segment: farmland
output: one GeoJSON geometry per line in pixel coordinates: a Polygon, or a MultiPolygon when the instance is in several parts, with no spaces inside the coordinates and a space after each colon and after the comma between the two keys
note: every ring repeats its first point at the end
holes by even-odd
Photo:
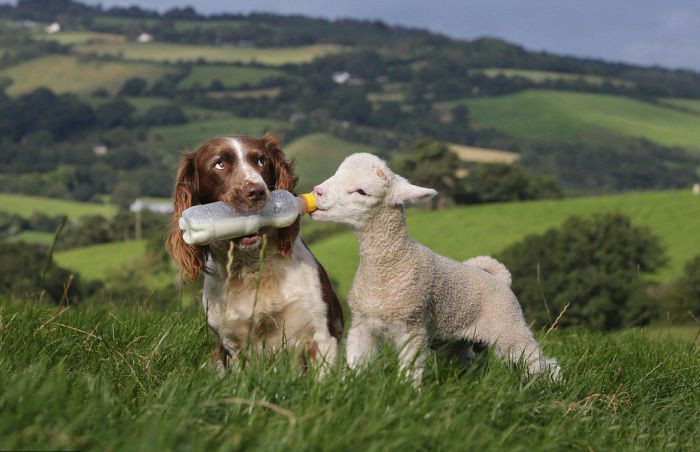
{"type": "Polygon", "coordinates": [[[304,136],[283,147],[286,155],[296,160],[296,171],[300,179],[299,190],[308,190],[318,183],[333,175],[339,164],[350,154],[360,152],[366,152],[375,153],[378,149],[345,141],[324,133],[317,133],[304,136]]]}
{"type": "Polygon", "coordinates": [[[94,54],[100,56],[110,56],[123,58],[127,60],[148,61],[164,63],[168,62],[204,60],[210,63],[250,63],[254,62],[267,65],[277,66],[289,63],[301,63],[310,61],[316,57],[342,51],[342,47],[334,45],[316,45],[299,47],[279,48],[263,48],[189,45],[166,43],[147,43],[141,44],[130,42],[108,42],[77,45],[74,50],[80,54],[94,54]]]}
{"type": "Polygon", "coordinates": [[[594,85],[600,85],[607,82],[617,85],[631,85],[631,82],[624,81],[619,79],[596,76],[547,71],[541,71],[517,69],[488,68],[483,70],[474,72],[479,72],[489,77],[495,77],[499,76],[510,77],[522,77],[535,82],[552,81],[563,80],[568,81],[581,80],[594,85]]]}
{"type": "Polygon", "coordinates": [[[258,83],[266,78],[282,75],[284,73],[270,69],[215,65],[208,66],[198,66],[194,67],[189,75],[180,82],[178,86],[185,89],[197,86],[209,86],[213,81],[217,80],[222,83],[224,89],[235,89],[244,84],[254,84],[258,83]]]}
{"type": "Polygon", "coordinates": [[[154,80],[166,74],[170,69],[162,65],[146,63],[91,61],[81,61],[73,56],[51,55],[30,60],[0,71],[0,77],[7,77],[13,81],[7,91],[11,96],[26,93],[40,87],[47,87],[58,93],[71,92],[81,94],[89,94],[98,89],[104,89],[111,93],[115,94],[127,79],[138,76],[147,80],[154,80]]]}
{"type": "Polygon", "coordinates": [[[515,162],[520,158],[519,154],[513,152],[490,149],[454,144],[450,144],[449,147],[462,161],[486,163],[498,163],[511,164],[515,162]]]}
{"type": "Polygon", "coordinates": [[[643,138],[665,145],[674,146],[685,146],[700,154],[700,116],[670,109],[665,107],[623,97],[597,94],[538,90],[487,98],[453,101],[444,105],[453,106],[460,103],[467,104],[474,118],[481,123],[520,138],[561,140],[567,142],[574,142],[582,137],[583,132],[593,130],[601,130],[627,136],[643,138]]]}
{"type": "Polygon", "coordinates": [[[105,280],[110,272],[121,270],[125,266],[143,257],[146,245],[146,241],[128,241],[126,242],[115,242],[90,246],[63,251],[55,254],[55,259],[58,265],[79,273],[83,277],[89,280],[105,280]]]}
{"type": "Polygon", "coordinates": [[[52,216],[59,215],[68,215],[69,218],[76,219],[82,216],[89,215],[93,215],[112,216],[116,211],[116,207],[111,205],[91,203],[85,203],[61,199],[3,193],[0,193],[0,211],[19,215],[27,218],[36,213],[41,213],[52,216]]]}

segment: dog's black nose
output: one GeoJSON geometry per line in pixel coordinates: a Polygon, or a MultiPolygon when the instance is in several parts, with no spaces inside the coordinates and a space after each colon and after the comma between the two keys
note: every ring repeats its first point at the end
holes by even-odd
{"type": "Polygon", "coordinates": [[[259,201],[265,198],[266,192],[265,193],[265,188],[263,186],[255,185],[257,186],[252,186],[248,191],[248,198],[254,201],[259,201]]]}

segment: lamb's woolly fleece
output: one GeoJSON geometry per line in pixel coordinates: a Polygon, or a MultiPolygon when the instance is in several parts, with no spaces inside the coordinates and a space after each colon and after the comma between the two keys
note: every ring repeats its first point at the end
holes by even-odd
{"type": "Polygon", "coordinates": [[[429,341],[434,338],[444,340],[471,340],[494,345],[497,354],[512,362],[524,360],[530,374],[549,371],[556,379],[559,369],[555,359],[546,359],[525,322],[521,308],[510,287],[511,276],[507,269],[493,258],[482,256],[461,263],[436,254],[408,236],[403,203],[429,199],[435,191],[415,186],[392,172],[382,160],[371,154],[354,154],[345,159],[334,176],[315,188],[320,211],[313,216],[319,220],[351,223],[360,245],[360,262],[348,299],[352,315],[352,327],[349,333],[347,346],[348,362],[352,367],[358,367],[370,359],[377,349],[379,339],[389,339],[400,349],[401,366],[411,367],[413,378],[419,380],[429,341]]]}

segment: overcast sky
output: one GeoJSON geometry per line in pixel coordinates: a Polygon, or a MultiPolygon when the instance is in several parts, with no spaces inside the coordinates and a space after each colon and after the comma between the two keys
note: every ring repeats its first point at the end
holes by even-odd
{"type": "Polygon", "coordinates": [[[331,18],[348,17],[367,19],[380,19],[388,23],[426,28],[455,37],[472,38],[486,35],[500,37],[534,50],[545,50],[556,53],[599,58],[648,65],[689,68],[700,70],[700,0],[427,0],[238,0],[234,1],[216,0],[90,0],[89,3],[101,3],[106,6],[136,4],[143,7],[162,10],[177,6],[194,5],[198,11],[206,13],[265,11],[284,14],[294,13],[331,18]]]}

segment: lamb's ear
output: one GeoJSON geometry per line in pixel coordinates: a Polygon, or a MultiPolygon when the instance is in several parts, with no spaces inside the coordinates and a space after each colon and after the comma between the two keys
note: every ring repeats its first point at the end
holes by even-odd
{"type": "Polygon", "coordinates": [[[393,182],[391,191],[387,199],[390,205],[396,205],[410,203],[415,203],[427,201],[437,195],[437,190],[432,189],[410,184],[405,178],[398,176],[394,176],[395,178],[393,182]]]}

